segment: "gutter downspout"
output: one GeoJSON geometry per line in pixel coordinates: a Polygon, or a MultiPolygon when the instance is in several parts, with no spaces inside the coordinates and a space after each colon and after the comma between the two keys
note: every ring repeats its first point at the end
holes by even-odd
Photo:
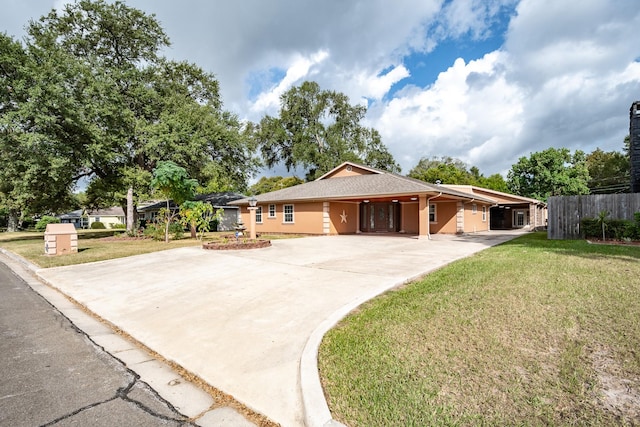
{"type": "MultiPolygon", "coordinates": [[[[428,240],[431,240],[430,225],[429,213],[428,211],[427,220],[427,236],[428,240]]],[[[430,201],[439,197],[443,194],[442,193],[441,190],[438,195],[427,199],[427,208],[429,211],[430,207],[430,201]]]]}

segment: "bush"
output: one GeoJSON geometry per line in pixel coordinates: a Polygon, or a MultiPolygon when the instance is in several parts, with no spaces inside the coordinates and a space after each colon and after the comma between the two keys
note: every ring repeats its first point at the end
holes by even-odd
{"type": "MultiPolygon", "coordinates": [[[[605,221],[605,235],[607,239],[621,240],[625,239],[640,240],[640,213],[634,214],[635,221],[614,219],[605,221]]],[[[601,226],[596,218],[583,218],[580,223],[581,229],[581,234],[586,238],[591,238],[602,239],[602,230],[601,226]]]]}
{"type": "Polygon", "coordinates": [[[184,236],[184,229],[183,225],[178,222],[175,222],[170,224],[169,228],[169,232],[172,234],[172,238],[175,240],[180,239],[184,236]]]}
{"type": "Polygon", "coordinates": [[[41,232],[46,230],[46,226],[50,223],[59,223],[61,222],[59,218],[44,215],[35,225],[35,230],[41,232]]]}
{"type": "Polygon", "coordinates": [[[144,236],[149,237],[155,240],[160,241],[164,240],[164,228],[160,225],[153,223],[147,223],[143,233],[144,236]]]}
{"type": "Polygon", "coordinates": [[[126,224],[114,223],[112,224],[110,224],[110,228],[115,229],[126,229],[126,224]]]}
{"type": "Polygon", "coordinates": [[[99,221],[96,221],[92,223],[90,228],[93,229],[106,229],[105,224],[99,221]]]}

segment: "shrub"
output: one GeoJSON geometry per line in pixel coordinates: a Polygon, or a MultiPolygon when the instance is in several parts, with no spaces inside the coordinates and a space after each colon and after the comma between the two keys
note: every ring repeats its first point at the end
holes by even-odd
{"type": "Polygon", "coordinates": [[[99,221],[96,221],[92,223],[90,228],[93,229],[106,229],[105,224],[99,221]]]}
{"type": "Polygon", "coordinates": [[[59,218],[54,217],[45,215],[36,223],[35,228],[36,231],[44,231],[46,230],[46,226],[50,223],[59,223],[61,222],[59,218]]]}
{"type": "Polygon", "coordinates": [[[180,239],[184,236],[184,229],[183,225],[178,222],[175,222],[170,224],[169,228],[169,232],[172,234],[172,238],[175,240],[180,239]]]}
{"type": "Polygon", "coordinates": [[[114,224],[110,224],[110,228],[115,229],[126,229],[126,224],[116,223],[112,223],[114,224]]]}
{"type": "Polygon", "coordinates": [[[153,240],[162,241],[164,240],[164,228],[158,224],[152,223],[147,223],[143,233],[144,236],[152,238],[153,240]]]}
{"type": "MultiPolygon", "coordinates": [[[[627,220],[611,219],[613,220],[606,220],[606,237],[609,239],[623,240],[624,239],[640,239],[640,221],[638,221],[640,216],[638,213],[633,216],[637,219],[635,222],[627,220]]],[[[602,229],[598,219],[596,218],[583,218],[580,223],[581,229],[581,234],[586,238],[591,238],[602,239],[602,229]]]]}

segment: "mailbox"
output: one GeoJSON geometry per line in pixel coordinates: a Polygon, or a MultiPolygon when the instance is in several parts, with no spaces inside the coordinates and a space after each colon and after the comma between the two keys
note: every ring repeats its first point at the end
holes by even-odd
{"type": "Polygon", "coordinates": [[[47,225],[44,236],[45,246],[45,255],[60,255],[72,253],[77,253],[78,249],[77,235],[77,231],[73,224],[67,223],[51,223],[47,225]]]}

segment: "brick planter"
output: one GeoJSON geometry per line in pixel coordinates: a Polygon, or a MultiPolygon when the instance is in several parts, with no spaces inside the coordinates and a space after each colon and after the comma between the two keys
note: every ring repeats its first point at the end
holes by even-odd
{"type": "Polygon", "coordinates": [[[232,250],[253,249],[262,248],[271,246],[270,240],[254,240],[240,241],[238,242],[234,241],[224,242],[210,242],[202,244],[203,249],[216,250],[232,250]]]}

